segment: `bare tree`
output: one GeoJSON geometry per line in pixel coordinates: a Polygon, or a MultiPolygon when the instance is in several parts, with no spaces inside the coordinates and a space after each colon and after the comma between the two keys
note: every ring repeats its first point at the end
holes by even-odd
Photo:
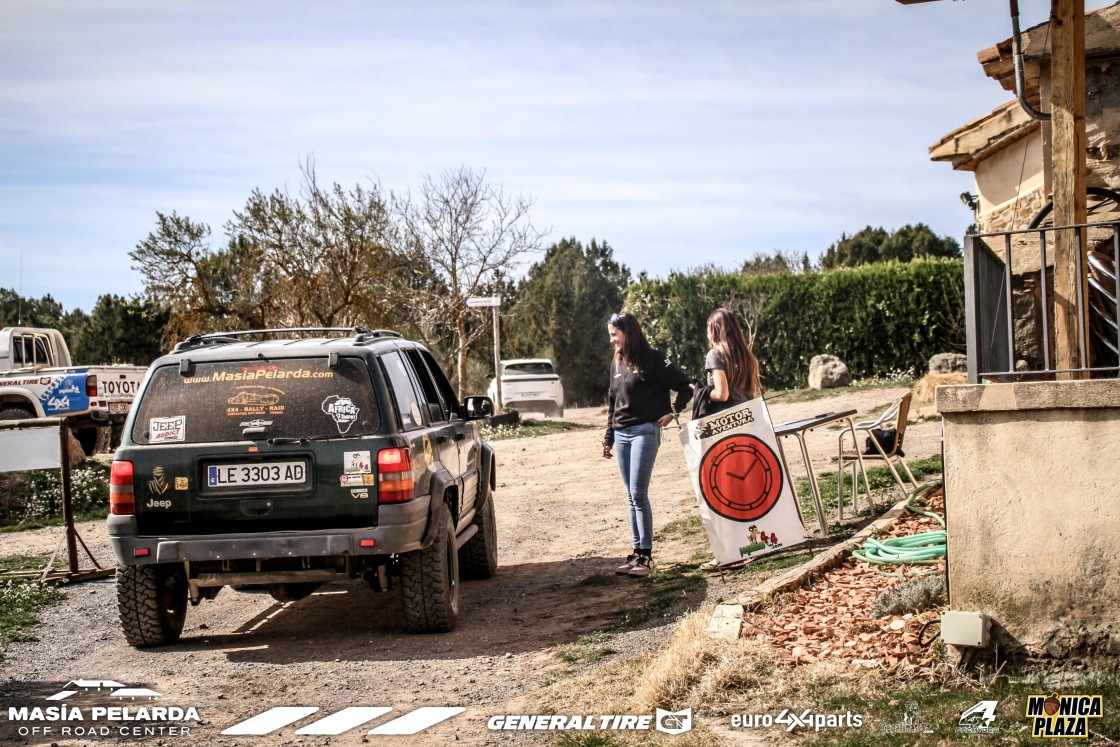
{"type": "Polygon", "coordinates": [[[268,196],[255,189],[242,211],[234,211],[234,219],[226,223],[226,232],[257,247],[275,282],[270,294],[278,303],[271,323],[282,325],[314,324],[323,326],[384,325],[389,317],[384,288],[393,285],[392,270],[396,265],[389,238],[391,218],[377,183],[368,189],[358,185],[347,191],[337,183],[326,189],[318,184],[313,164],[310,160],[303,166],[303,184],[299,198],[278,189],[268,196]]]}
{"type": "Polygon", "coordinates": [[[157,212],[157,228],[130,253],[135,268],[143,274],[148,303],[169,315],[163,331],[165,343],[193,334],[238,326],[260,326],[269,313],[270,298],[265,289],[269,286],[268,270],[262,266],[260,254],[254,246],[239,240],[231,240],[226,248],[215,251],[209,245],[210,227],[174,213],[168,215],[157,212]]]}
{"type": "Polygon", "coordinates": [[[513,197],[505,195],[501,188],[485,183],[485,173],[461,167],[443,173],[438,180],[426,175],[415,199],[410,193],[393,198],[394,210],[400,222],[400,234],[406,253],[414,257],[432,273],[410,288],[410,306],[422,321],[424,333],[436,335],[443,329],[453,338],[452,350],[456,360],[456,381],[460,397],[465,393],[467,382],[467,355],[471,343],[490,328],[484,324],[471,324],[472,309],[466,307],[466,300],[499,277],[507,277],[518,264],[522,255],[539,250],[545,233],[534,228],[528,213],[533,201],[520,195],[513,197]]]}

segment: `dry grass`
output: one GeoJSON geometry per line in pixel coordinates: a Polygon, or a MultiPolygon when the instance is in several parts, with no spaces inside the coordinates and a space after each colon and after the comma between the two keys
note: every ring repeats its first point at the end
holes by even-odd
{"type": "MultiPolygon", "coordinates": [[[[705,608],[681,618],[671,640],[654,656],[637,659],[618,659],[557,682],[539,693],[545,713],[652,713],[658,708],[670,710],[693,709],[694,716],[717,717],[710,722],[720,724],[732,713],[776,713],[785,708],[801,707],[838,700],[860,700],[882,694],[884,683],[879,673],[852,667],[834,659],[795,667],[779,665],[773,649],[763,642],[742,639],[731,641],[713,638],[706,632],[712,610],[705,608]]],[[[673,747],[710,747],[725,743],[726,735],[718,735],[694,718],[692,732],[672,737],[673,747]]],[[[661,744],[667,735],[650,732],[615,732],[610,735],[617,745],[661,744]]]]}
{"type": "Polygon", "coordinates": [[[913,397],[912,407],[927,405],[934,403],[936,387],[940,385],[967,384],[967,374],[962,372],[944,374],[930,373],[925,375],[915,383],[912,389],[913,397]]]}

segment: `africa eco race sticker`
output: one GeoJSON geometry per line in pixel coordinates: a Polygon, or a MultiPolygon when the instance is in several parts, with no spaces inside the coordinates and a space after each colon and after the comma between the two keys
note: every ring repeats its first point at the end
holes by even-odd
{"type": "Polygon", "coordinates": [[[351,452],[344,452],[345,474],[358,474],[371,472],[371,464],[370,451],[355,451],[351,452]]]}
{"type": "Polygon", "coordinates": [[[323,401],[321,407],[322,411],[330,416],[334,421],[340,434],[346,434],[358,417],[360,410],[350,398],[337,395],[331,395],[323,401]]]}
{"type": "Polygon", "coordinates": [[[172,417],[154,418],[149,419],[149,443],[182,442],[185,438],[186,415],[172,417]]]}

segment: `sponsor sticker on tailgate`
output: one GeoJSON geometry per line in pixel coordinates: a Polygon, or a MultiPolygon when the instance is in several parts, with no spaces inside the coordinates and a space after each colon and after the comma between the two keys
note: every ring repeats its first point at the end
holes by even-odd
{"type": "Polygon", "coordinates": [[[185,440],[185,427],[186,415],[171,417],[151,418],[149,422],[149,443],[181,442],[185,440]]]}

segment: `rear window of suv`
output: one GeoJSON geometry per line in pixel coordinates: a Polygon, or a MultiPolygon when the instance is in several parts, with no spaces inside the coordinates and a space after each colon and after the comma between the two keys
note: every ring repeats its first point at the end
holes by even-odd
{"type": "Polygon", "coordinates": [[[525,362],[523,363],[508,364],[503,367],[503,374],[507,375],[511,374],[516,375],[555,375],[555,371],[551,363],[547,362],[525,362]]]}
{"type": "Polygon", "coordinates": [[[252,439],[370,435],[379,428],[379,414],[365,363],[360,359],[341,357],[337,368],[330,368],[326,356],[306,359],[195,363],[188,376],[181,374],[178,365],[164,366],[155,371],[138,406],[131,435],[136,444],[223,442],[252,439]]]}

